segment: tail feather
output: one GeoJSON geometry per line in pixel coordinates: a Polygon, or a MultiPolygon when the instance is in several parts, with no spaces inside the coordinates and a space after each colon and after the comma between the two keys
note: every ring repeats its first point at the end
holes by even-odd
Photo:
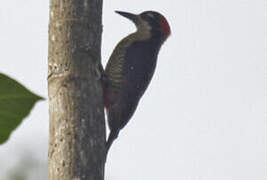
{"type": "Polygon", "coordinates": [[[111,130],[106,144],[106,154],[107,154],[114,140],[118,137],[119,131],[120,130],[111,130]]]}

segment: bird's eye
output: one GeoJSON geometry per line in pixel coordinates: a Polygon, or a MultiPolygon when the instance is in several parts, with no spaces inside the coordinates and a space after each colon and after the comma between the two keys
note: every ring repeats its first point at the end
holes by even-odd
{"type": "Polygon", "coordinates": [[[147,17],[148,15],[149,17],[154,18],[154,15],[151,13],[147,13],[147,17]]]}

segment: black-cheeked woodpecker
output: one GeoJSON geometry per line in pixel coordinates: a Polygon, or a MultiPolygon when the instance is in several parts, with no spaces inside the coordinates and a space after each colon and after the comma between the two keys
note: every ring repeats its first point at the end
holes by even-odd
{"type": "Polygon", "coordinates": [[[128,122],[137,108],[138,103],[148,86],[154,73],[157,61],[158,52],[164,42],[170,34],[170,27],[164,16],[157,12],[153,11],[146,11],[138,15],[126,12],[116,11],[116,12],[132,21],[137,26],[137,31],[122,39],[115,48],[109,60],[105,69],[103,78],[104,96],[104,104],[106,109],[110,131],[106,146],[107,153],[112,143],[117,137],[120,131],[128,122]]]}

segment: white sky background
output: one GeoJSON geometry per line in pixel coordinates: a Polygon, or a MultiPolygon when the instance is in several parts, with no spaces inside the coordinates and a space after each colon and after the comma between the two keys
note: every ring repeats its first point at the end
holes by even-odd
{"type": "MultiPolygon", "coordinates": [[[[157,70],[150,86],[144,96],[134,116],[128,125],[124,128],[119,137],[112,147],[107,161],[106,176],[108,180],[142,180],[147,179],[160,180],[164,179],[185,180],[267,180],[267,172],[267,78],[267,0],[233,0],[229,1],[219,0],[145,0],[126,1],[122,0],[104,0],[102,55],[104,65],[117,42],[128,34],[134,31],[134,27],[131,22],[113,12],[119,10],[139,13],[145,10],[155,10],[161,12],[168,20],[172,30],[172,35],[163,46],[159,54],[157,70]]],[[[24,84],[30,89],[43,96],[47,97],[47,78],[48,1],[34,0],[1,0],[0,5],[0,71],[6,73],[24,84]]],[[[4,174],[17,164],[21,155],[27,150],[35,158],[43,161],[47,160],[48,128],[48,101],[37,103],[31,114],[13,134],[8,142],[0,147],[0,177],[5,178],[4,174]]],[[[40,179],[36,170],[35,179],[40,179]]]]}

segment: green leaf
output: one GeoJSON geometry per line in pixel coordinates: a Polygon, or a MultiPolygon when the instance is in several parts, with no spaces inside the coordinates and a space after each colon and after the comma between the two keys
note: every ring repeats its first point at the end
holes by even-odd
{"type": "Polygon", "coordinates": [[[16,81],[5,75],[1,73],[0,74],[0,144],[3,144],[9,137],[11,133],[22,121],[29,114],[35,103],[39,100],[43,100],[43,98],[34,94],[22,85],[16,81]]]}

